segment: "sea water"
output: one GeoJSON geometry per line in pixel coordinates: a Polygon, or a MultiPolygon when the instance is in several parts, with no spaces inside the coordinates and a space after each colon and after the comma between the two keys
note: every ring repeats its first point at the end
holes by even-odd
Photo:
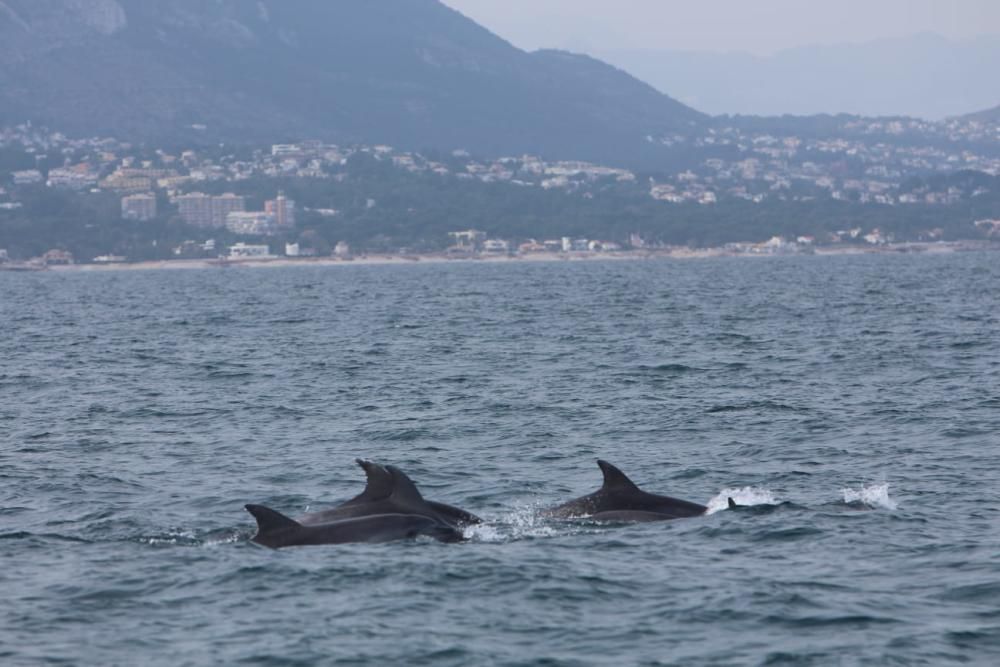
{"type": "Polygon", "coordinates": [[[1000,261],[995,253],[932,255],[385,266],[0,275],[0,665],[111,665],[448,665],[999,664],[1000,642],[1000,261]],[[255,527],[243,504],[260,502],[292,515],[329,506],[359,492],[364,480],[356,456],[397,465],[409,474],[427,497],[471,510],[486,519],[460,544],[419,541],[270,551],[249,543],[255,527]],[[601,484],[596,458],[613,461],[645,489],[709,505],[707,516],[662,523],[612,526],[540,519],[538,509],[593,491],[601,484]],[[728,511],[727,496],[747,507],[728,511]]]}

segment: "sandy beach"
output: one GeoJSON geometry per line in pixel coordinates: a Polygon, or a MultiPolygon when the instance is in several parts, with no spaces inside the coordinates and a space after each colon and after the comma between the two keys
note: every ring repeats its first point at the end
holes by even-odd
{"type": "MultiPolygon", "coordinates": [[[[223,269],[309,267],[343,267],[365,265],[391,265],[473,263],[508,264],[512,263],[677,260],[729,257],[762,258],[768,257],[919,253],[946,253],[966,251],[1000,250],[1000,242],[951,242],[891,244],[882,246],[827,246],[810,248],[808,252],[784,253],[757,253],[737,252],[723,248],[691,249],[677,248],[597,253],[540,253],[517,255],[491,255],[455,256],[439,253],[405,255],[393,254],[373,254],[361,255],[348,259],[331,257],[246,259],[235,260],[221,259],[183,259],[155,261],[53,265],[45,268],[53,272],[223,269]]],[[[24,264],[3,266],[0,270],[24,268],[24,264]]]]}

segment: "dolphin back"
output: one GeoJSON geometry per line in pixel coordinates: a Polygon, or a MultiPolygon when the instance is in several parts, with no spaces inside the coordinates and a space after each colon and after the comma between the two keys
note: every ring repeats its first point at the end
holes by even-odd
{"type": "Polygon", "coordinates": [[[251,541],[263,546],[274,548],[279,548],[294,534],[304,528],[298,522],[270,508],[260,505],[249,504],[244,507],[257,521],[258,531],[251,541]]]}
{"type": "Polygon", "coordinates": [[[597,460],[603,476],[602,486],[595,492],[543,511],[543,516],[562,518],[584,517],[613,522],[641,522],[698,516],[708,511],[706,506],[675,498],[645,492],[617,467],[604,460],[597,460]]]}
{"type": "Polygon", "coordinates": [[[593,521],[613,523],[639,523],[664,521],[673,519],[677,517],[657,512],[633,510],[620,510],[616,511],[608,511],[595,513],[589,519],[593,521]]]}
{"type": "Polygon", "coordinates": [[[439,515],[453,523],[461,525],[474,525],[482,523],[482,519],[471,513],[456,507],[443,503],[431,501],[427,501],[427,504],[439,515]]]}
{"type": "Polygon", "coordinates": [[[380,514],[346,519],[313,525],[303,525],[276,511],[260,505],[247,505],[246,509],[254,516],[258,524],[258,532],[251,540],[257,544],[274,549],[295,546],[354,543],[364,542],[377,543],[428,536],[443,542],[459,542],[465,539],[464,534],[458,529],[432,517],[406,514],[380,514]]]}
{"type": "Polygon", "coordinates": [[[468,512],[446,504],[426,500],[411,479],[400,469],[389,464],[385,469],[393,476],[394,484],[391,501],[409,513],[432,517],[445,523],[458,524],[477,524],[482,522],[480,518],[468,512]]]}

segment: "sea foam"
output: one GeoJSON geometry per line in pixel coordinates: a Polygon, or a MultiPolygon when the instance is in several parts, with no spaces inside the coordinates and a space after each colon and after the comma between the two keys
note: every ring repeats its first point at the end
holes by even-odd
{"type": "Polygon", "coordinates": [[[522,506],[513,511],[493,520],[487,520],[483,523],[465,527],[464,534],[466,538],[484,542],[506,542],[520,539],[555,536],[565,532],[548,523],[539,515],[536,506],[522,506]]]}
{"type": "Polygon", "coordinates": [[[842,489],[843,498],[844,502],[849,504],[856,503],[861,503],[873,508],[882,508],[892,510],[897,509],[898,505],[889,495],[889,483],[878,483],[863,486],[859,489],[846,488],[842,489]]]}

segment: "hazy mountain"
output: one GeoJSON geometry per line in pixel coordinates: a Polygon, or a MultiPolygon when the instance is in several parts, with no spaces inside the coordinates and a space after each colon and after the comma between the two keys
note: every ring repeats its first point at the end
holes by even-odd
{"type": "Polygon", "coordinates": [[[635,162],[655,149],[643,137],[699,123],[703,116],[615,68],[588,57],[553,51],[525,53],[435,0],[168,0],[0,0],[0,124],[32,120],[74,134],[103,134],[141,140],[280,140],[313,137],[349,142],[388,143],[403,147],[465,148],[492,154],[529,152],[613,162],[635,162]]]}
{"type": "Polygon", "coordinates": [[[983,122],[1000,122],[1000,106],[997,106],[983,111],[966,114],[961,118],[971,120],[977,120],[983,122]]]}
{"type": "Polygon", "coordinates": [[[594,54],[626,70],[645,81],[708,113],[772,115],[789,114],[849,113],[872,116],[906,115],[938,119],[992,106],[1000,100],[997,73],[1000,69],[1000,35],[968,41],[953,41],[930,33],[916,36],[865,43],[805,47],[782,51],[768,58],[742,53],[706,53],[671,51],[608,51],[594,54]]]}

